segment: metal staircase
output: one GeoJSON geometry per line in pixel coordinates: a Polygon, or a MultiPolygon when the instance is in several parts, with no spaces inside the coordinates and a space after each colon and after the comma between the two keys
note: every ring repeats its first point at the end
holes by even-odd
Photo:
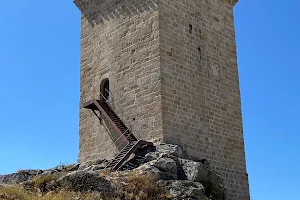
{"type": "Polygon", "coordinates": [[[107,101],[102,100],[102,101],[94,99],[84,103],[83,107],[89,109],[93,110],[94,113],[95,110],[99,110],[101,114],[112,126],[115,132],[122,140],[126,145],[117,155],[114,159],[110,161],[106,167],[111,169],[111,171],[118,171],[130,156],[133,153],[139,148],[146,145],[147,146],[151,146],[154,144],[153,143],[137,139],[123,122],[117,115],[107,102],[107,101]]]}
{"type": "Polygon", "coordinates": [[[130,142],[137,141],[137,139],[126,126],[123,122],[110,107],[104,100],[101,105],[102,105],[103,110],[107,113],[110,118],[114,123],[127,139],[130,142]]]}

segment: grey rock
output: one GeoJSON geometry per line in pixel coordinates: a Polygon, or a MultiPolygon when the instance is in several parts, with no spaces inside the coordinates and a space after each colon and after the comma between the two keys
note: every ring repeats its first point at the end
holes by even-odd
{"type": "Polygon", "coordinates": [[[40,175],[46,176],[49,175],[47,176],[56,175],[60,173],[60,171],[58,170],[54,169],[50,169],[45,171],[40,175]]]}
{"type": "Polygon", "coordinates": [[[142,173],[148,173],[154,175],[157,179],[164,180],[175,180],[178,178],[177,175],[177,166],[175,161],[170,158],[158,158],[160,159],[150,161],[135,169],[139,172],[142,173]]]}
{"type": "Polygon", "coordinates": [[[172,197],[172,199],[177,199],[179,200],[183,199],[208,200],[208,199],[205,195],[205,189],[203,185],[201,183],[197,182],[190,181],[184,180],[176,180],[174,181],[162,181],[158,184],[160,185],[163,187],[164,187],[169,190],[169,192],[172,197]]]}
{"type": "Polygon", "coordinates": [[[91,162],[89,161],[87,162],[81,163],[78,169],[79,170],[83,170],[89,167],[90,165],[91,167],[91,162]]]}
{"type": "Polygon", "coordinates": [[[102,164],[91,166],[91,171],[95,171],[103,169],[106,167],[107,163],[102,163],[102,164]]]}
{"type": "Polygon", "coordinates": [[[103,164],[101,163],[105,163],[108,161],[104,159],[97,159],[99,160],[92,161],[88,161],[81,164],[80,165],[78,168],[78,170],[89,170],[92,168],[88,168],[95,165],[103,164]]]}
{"type": "Polygon", "coordinates": [[[47,175],[45,176],[50,175],[51,175],[57,172],[56,170],[48,170],[46,171],[45,171],[41,174],[43,175],[47,175]]]}
{"type": "Polygon", "coordinates": [[[23,182],[26,181],[30,180],[37,175],[42,173],[44,171],[40,170],[22,170],[18,172],[6,175],[0,175],[0,184],[18,184],[23,182]]]}
{"type": "Polygon", "coordinates": [[[42,171],[44,170],[21,170],[17,172],[20,173],[26,173],[32,175],[38,175],[44,172],[42,171]]]}
{"type": "Polygon", "coordinates": [[[159,154],[158,154],[155,152],[150,152],[146,154],[145,157],[145,161],[148,162],[159,158],[159,154]]]}
{"type": "Polygon", "coordinates": [[[184,173],[185,177],[181,177],[182,179],[186,179],[190,181],[203,182],[203,181],[207,182],[210,178],[211,170],[204,165],[204,164],[190,160],[178,158],[178,162],[179,162],[178,166],[181,167],[184,173]]]}
{"type": "Polygon", "coordinates": [[[179,158],[183,157],[183,153],[181,148],[177,145],[168,144],[162,143],[156,143],[155,146],[156,150],[152,152],[147,153],[145,156],[145,161],[148,162],[153,160],[157,160],[157,159],[166,157],[169,158],[176,159],[178,156],[179,158]]]}
{"type": "Polygon", "coordinates": [[[93,166],[90,166],[86,168],[81,171],[93,171],[93,166]]]}
{"type": "Polygon", "coordinates": [[[214,200],[215,199],[224,199],[225,197],[225,190],[223,182],[223,180],[220,175],[210,169],[204,164],[200,163],[202,162],[197,162],[189,160],[179,158],[178,160],[180,169],[178,169],[178,171],[182,170],[185,177],[180,176],[180,178],[184,178],[190,181],[199,182],[203,184],[206,189],[206,192],[208,196],[212,196],[214,200]]]}
{"type": "Polygon", "coordinates": [[[175,174],[173,174],[169,172],[163,172],[156,168],[157,167],[146,165],[142,166],[141,166],[136,169],[134,169],[138,171],[138,173],[145,174],[145,173],[153,176],[157,179],[160,180],[177,180],[177,175],[175,174]]]}
{"type": "Polygon", "coordinates": [[[68,167],[67,171],[75,171],[79,169],[80,165],[79,162],[78,164],[74,164],[69,166],[68,167]]]}
{"type": "Polygon", "coordinates": [[[169,172],[173,174],[177,174],[177,167],[176,163],[173,159],[169,158],[159,158],[159,159],[148,162],[147,164],[150,165],[154,166],[160,170],[160,171],[165,172],[169,172]]]}
{"type": "Polygon", "coordinates": [[[183,152],[181,148],[177,145],[162,143],[157,143],[155,144],[156,148],[156,152],[160,154],[164,154],[173,156],[181,158],[183,157],[183,152]]]}
{"type": "Polygon", "coordinates": [[[57,182],[60,187],[63,187],[69,190],[77,192],[99,192],[103,195],[105,196],[109,196],[113,194],[115,190],[115,186],[108,180],[105,178],[94,172],[86,171],[77,171],[67,174],[67,175],[60,178],[57,182]]]}

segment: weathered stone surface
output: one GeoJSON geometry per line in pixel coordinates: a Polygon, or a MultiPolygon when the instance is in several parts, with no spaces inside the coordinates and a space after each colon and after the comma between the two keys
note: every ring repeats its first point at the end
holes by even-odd
{"type": "Polygon", "coordinates": [[[93,168],[93,166],[99,165],[102,164],[104,165],[107,164],[108,161],[105,159],[98,159],[91,161],[87,161],[83,163],[80,164],[78,168],[78,170],[89,170],[93,168]]]}
{"type": "Polygon", "coordinates": [[[57,182],[59,186],[66,188],[73,191],[80,192],[99,192],[106,196],[107,195],[111,195],[114,193],[115,187],[110,181],[105,178],[102,177],[98,174],[93,172],[81,171],[78,171],[67,174],[67,175],[60,178],[57,182]]]}
{"type": "Polygon", "coordinates": [[[160,171],[165,172],[169,172],[175,174],[177,174],[177,167],[176,163],[173,159],[169,158],[159,158],[159,159],[151,161],[145,165],[149,165],[154,166],[160,170],[160,171]]]}
{"type": "Polygon", "coordinates": [[[141,166],[136,169],[135,170],[141,173],[149,173],[153,175],[158,179],[163,180],[175,180],[178,178],[177,175],[177,166],[175,161],[169,158],[160,158],[157,160],[153,160],[141,166]]]}
{"type": "Polygon", "coordinates": [[[148,162],[156,159],[160,157],[156,152],[150,152],[146,154],[145,157],[145,161],[148,162]]]}
{"type": "Polygon", "coordinates": [[[183,157],[183,153],[181,148],[177,145],[168,144],[162,143],[155,143],[155,146],[156,150],[152,152],[147,153],[145,156],[145,160],[148,162],[154,160],[156,160],[163,157],[171,157],[169,158],[181,157],[179,158],[183,157]]]}
{"type": "Polygon", "coordinates": [[[30,180],[37,175],[42,173],[44,171],[40,170],[23,170],[16,173],[5,175],[0,175],[0,184],[15,184],[22,183],[22,182],[30,180]]]}
{"type": "MultiPolygon", "coordinates": [[[[117,145],[113,145],[114,132],[109,131],[109,126],[104,120],[100,120],[93,112],[82,107],[82,104],[92,99],[99,98],[103,81],[109,79],[111,94],[109,101],[115,109],[117,114],[132,131],[138,139],[151,140],[157,139],[163,142],[176,144],[180,145],[189,157],[195,160],[205,157],[212,164],[211,168],[222,175],[229,190],[230,198],[248,200],[249,196],[248,178],[246,174],[246,170],[240,96],[236,50],[233,6],[238,0],[178,0],[174,1],[154,0],[146,1],[142,0],[128,1],[111,0],[107,1],[75,0],[76,5],[82,10],[81,26],[81,49],[80,130],[80,151],[78,159],[80,163],[102,157],[107,159],[112,158],[118,152],[117,145]]],[[[147,159],[152,160],[154,155],[149,155],[147,159]]]]}
{"type": "Polygon", "coordinates": [[[41,174],[46,176],[47,174],[48,176],[51,175],[58,173],[60,172],[56,170],[46,170],[41,174]]]}
{"type": "Polygon", "coordinates": [[[204,181],[208,181],[210,177],[210,172],[211,170],[206,167],[206,166],[199,162],[197,162],[190,160],[178,158],[179,165],[182,169],[185,177],[181,177],[184,179],[188,179],[187,180],[199,182],[204,181]]]}
{"type": "Polygon", "coordinates": [[[157,143],[155,144],[156,148],[156,153],[157,153],[161,156],[166,155],[170,156],[181,157],[179,158],[183,157],[183,153],[181,148],[177,145],[162,143],[157,143]]]}
{"type": "Polygon", "coordinates": [[[91,169],[93,171],[95,171],[100,170],[105,168],[107,164],[108,163],[101,163],[103,164],[93,165],[91,169]]]}
{"type": "Polygon", "coordinates": [[[71,165],[67,167],[67,171],[75,171],[79,169],[80,165],[78,162],[77,164],[71,165]]]}
{"type": "Polygon", "coordinates": [[[202,163],[184,159],[178,158],[179,166],[182,169],[184,173],[184,177],[179,177],[189,180],[189,181],[198,182],[202,183],[206,189],[207,194],[208,196],[212,196],[213,198],[217,198],[222,200],[225,199],[225,190],[223,181],[221,177],[203,164],[202,163]]]}
{"type": "Polygon", "coordinates": [[[205,195],[205,189],[203,185],[201,183],[183,180],[177,180],[173,181],[160,181],[160,185],[168,189],[172,198],[172,199],[176,199],[180,200],[185,199],[205,200],[209,200],[205,195]]]}

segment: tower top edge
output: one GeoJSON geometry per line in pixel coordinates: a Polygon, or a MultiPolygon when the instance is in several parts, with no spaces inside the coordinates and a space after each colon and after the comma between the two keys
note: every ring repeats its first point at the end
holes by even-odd
{"type": "MultiPolygon", "coordinates": [[[[73,3],[81,10],[91,2],[93,0],[73,0],[73,3]]],[[[235,4],[240,0],[219,0],[227,3],[228,3],[233,6],[235,6],[235,4]]]]}
{"type": "Polygon", "coordinates": [[[222,0],[234,6],[239,0],[222,0]]]}

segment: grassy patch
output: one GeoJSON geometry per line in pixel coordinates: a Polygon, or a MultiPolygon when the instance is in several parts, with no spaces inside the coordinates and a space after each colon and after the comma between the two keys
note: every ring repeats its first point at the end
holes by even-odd
{"type": "Polygon", "coordinates": [[[140,200],[159,199],[163,200],[165,199],[169,199],[169,195],[166,190],[162,188],[157,184],[157,180],[154,176],[148,175],[141,175],[130,173],[128,177],[127,176],[127,181],[119,182],[117,194],[120,199],[129,200],[140,200]]]}
{"type": "Polygon", "coordinates": [[[81,199],[88,200],[100,200],[101,198],[99,194],[94,193],[84,194],[66,191],[65,190],[61,190],[56,192],[50,192],[44,195],[39,195],[38,193],[25,190],[22,187],[18,186],[13,186],[9,187],[0,187],[0,200],[17,200],[15,199],[22,200],[70,200],[80,196],[81,199]],[[2,194],[4,198],[1,197],[2,194]]]}
{"type": "MultiPolygon", "coordinates": [[[[67,200],[71,200],[77,197],[81,198],[83,200],[100,200],[102,199],[99,193],[80,193],[69,191],[65,188],[58,187],[54,190],[47,189],[51,183],[55,183],[60,176],[61,175],[46,175],[42,176],[38,176],[33,179],[31,183],[33,188],[29,190],[23,187],[18,185],[3,187],[0,186],[0,200],[67,200]]],[[[135,172],[110,174],[106,171],[102,171],[101,175],[111,179],[115,184],[117,189],[113,195],[114,196],[113,200],[149,200],[154,199],[161,200],[170,199],[168,192],[163,188],[159,187],[154,176],[148,175],[142,175],[134,173],[135,172]]]]}

